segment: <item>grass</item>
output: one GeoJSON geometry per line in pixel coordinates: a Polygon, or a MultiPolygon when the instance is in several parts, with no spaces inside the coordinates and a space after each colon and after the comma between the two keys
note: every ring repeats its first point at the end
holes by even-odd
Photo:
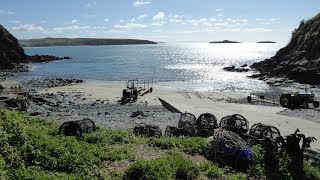
{"type": "MultiPolygon", "coordinates": [[[[58,125],[52,121],[28,116],[19,112],[0,109],[0,179],[116,179],[249,179],[260,179],[265,177],[263,162],[263,151],[261,147],[254,147],[253,150],[256,155],[256,159],[249,171],[245,173],[237,172],[231,168],[227,167],[219,167],[213,162],[208,161],[204,159],[196,160],[190,157],[203,156],[203,146],[206,141],[206,138],[146,138],[133,136],[130,131],[118,130],[112,131],[99,128],[94,133],[88,134],[84,134],[83,138],[68,137],[58,134],[58,125]],[[144,159],[144,156],[138,156],[138,154],[151,154],[153,158],[144,159]],[[152,152],[159,154],[152,155],[152,152]],[[139,147],[149,147],[147,148],[137,148],[139,147]]],[[[308,179],[320,179],[320,172],[318,168],[313,167],[309,164],[305,162],[305,169],[308,179]]],[[[287,172],[284,165],[283,172],[287,172]]]]}

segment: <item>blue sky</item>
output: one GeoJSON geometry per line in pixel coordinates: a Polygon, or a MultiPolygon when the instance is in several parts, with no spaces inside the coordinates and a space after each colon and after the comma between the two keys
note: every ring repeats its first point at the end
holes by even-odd
{"type": "Polygon", "coordinates": [[[53,0],[55,1],[33,0],[24,1],[18,0],[9,0],[1,2],[0,11],[0,23],[10,31],[15,36],[20,39],[51,37],[70,37],[123,38],[136,38],[167,42],[204,42],[227,39],[248,42],[252,42],[264,40],[271,40],[279,42],[287,42],[289,39],[294,28],[296,28],[302,19],[308,19],[320,12],[320,0],[137,0],[53,0]]]}

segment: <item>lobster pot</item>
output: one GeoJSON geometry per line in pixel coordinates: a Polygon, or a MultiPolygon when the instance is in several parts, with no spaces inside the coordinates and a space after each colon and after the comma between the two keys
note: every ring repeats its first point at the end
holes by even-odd
{"type": "Polygon", "coordinates": [[[160,126],[152,125],[148,125],[144,123],[141,123],[137,125],[133,128],[133,132],[135,135],[139,135],[149,137],[160,137],[162,136],[162,132],[160,128],[158,127],[160,126]]]}
{"type": "Polygon", "coordinates": [[[90,133],[96,130],[96,128],[95,124],[92,120],[88,119],[85,119],[81,120],[77,121],[77,122],[79,125],[82,131],[83,132],[90,133]]]}
{"type": "Polygon", "coordinates": [[[222,118],[219,124],[219,127],[230,130],[231,131],[238,133],[246,133],[249,129],[249,123],[247,119],[241,115],[237,114],[233,114],[222,118]]]}
{"type": "Polygon", "coordinates": [[[167,137],[175,136],[174,135],[174,133],[177,129],[177,127],[169,126],[167,126],[165,130],[164,136],[167,137]]]}
{"type": "Polygon", "coordinates": [[[69,121],[62,124],[59,129],[59,132],[67,136],[74,136],[81,137],[83,132],[88,133],[90,133],[96,130],[96,128],[95,124],[92,120],[88,119],[82,119],[84,120],[74,121],[69,121]]]}
{"type": "Polygon", "coordinates": [[[250,128],[249,135],[253,136],[259,139],[263,139],[267,138],[271,139],[275,139],[281,136],[280,132],[277,128],[273,126],[267,125],[260,123],[256,123],[250,128]]]}
{"type": "Polygon", "coordinates": [[[187,131],[192,134],[193,132],[194,134],[195,128],[196,118],[193,114],[189,113],[184,113],[182,114],[181,114],[178,124],[178,129],[182,129],[187,131]]]}
{"type": "Polygon", "coordinates": [[[196,128],[197,130],[206,129],[214,129],[218,127],[217,120],[215,116],[213,114],[209,113],[203,113],[205,114],[201,114],[198,118],[196,122],[196,128]]]}

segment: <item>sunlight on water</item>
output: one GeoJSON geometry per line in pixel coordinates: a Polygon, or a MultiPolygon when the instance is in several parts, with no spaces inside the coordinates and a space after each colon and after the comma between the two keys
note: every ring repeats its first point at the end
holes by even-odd
{"type": "Polygon", "coordinates": [[[283,44],[263,44],[251,43],[229,44],[219,44],[200,43],[196,44],[169,44],[147,45],[101,46],[54,47],[36,48],[26,48],[26,53],[30,55],[35,54],[47,54],[59,56],[71,56],[73,59],[40,64],[34,64],[31,72],[20,74],[24,78],[61,77],[68,77],[79,78],[88,80],[117,81],[121,81],[133,78],[133,77],[142,79],[153,77],[155,81],[158,85],[179,89],[195,90],[200,91],[214,90],[233,91],[242,91],[263,90],[269,87],[262,82],[247,78],[251,73],[240,73],[226,72],[222,70],[223,67],[232,65],[239,66],[245,64],[251,65],[253,63],[269,58],[274,55],[277,50],[283,46],[283,44]]]}

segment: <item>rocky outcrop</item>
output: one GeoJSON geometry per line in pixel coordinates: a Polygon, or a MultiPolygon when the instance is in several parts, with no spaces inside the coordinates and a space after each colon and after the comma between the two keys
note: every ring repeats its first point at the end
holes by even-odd
{"type": "Polygon", "coordinates": [[[209,43],[242,43],[240,42],[227,40],[222,40],[224,41],[213,41],[209,43]]]}
{"type": "Polygon", "coordinates": [[[17,72],[26,71],[28,70],[26,66],[20,64],[20,63],[37,62],[47,62],[56,60],[67,59],[72,59],[69,57],[64,57],[62,58],[54,56],[42,55],[27,56],[24,51],[24,50],[20,45],[17,39],[1,25],[0,26],[0,71],[10,71],[17,72]]]}
{"type": "Polygon", "coordinates": [[[246,72],[250,71],[250,69],[245,67],[247,67],[247,65],[243,65],[240,67],[231,66],[227,67],[224,67],[223,70],[231,72],[246,72]]]}
{"type": "Polygon", "coordinates": [[[277,43],[273,41],[258,41],[260,42],[256,42],[259,43],[277,43]]]}
{"type": "Polygon", "coordinates": [[[35,55],[31,56],[28,56],[28,62],[49,62],[59,60],[67,59],[71,59],[71,58],[67,56],[65,57],[61,57],[46,55],[35,55]]]}
{"type": "Polygon", "coordinates": [[[259,71],[259,72],[267,77],[285,77],[300,83],[313,84],[320,84],[320,14],[311,19],[306,21],[301,21],[299,28],[294,30],[292,34],[292,37],[288,45],[278,51],[274,57],[270,58],[258,63],[254,63],[251,67],[259,71]]]}
{"type": "Polygon", "coordinates": [[[23,71],[27,69],[17,63],[23,62],[27,62],[27,57],[24,52],[24,49],[19,45],[18,40],[1,25],[0,26],[0,70],[8,70],[23,71]]]}

